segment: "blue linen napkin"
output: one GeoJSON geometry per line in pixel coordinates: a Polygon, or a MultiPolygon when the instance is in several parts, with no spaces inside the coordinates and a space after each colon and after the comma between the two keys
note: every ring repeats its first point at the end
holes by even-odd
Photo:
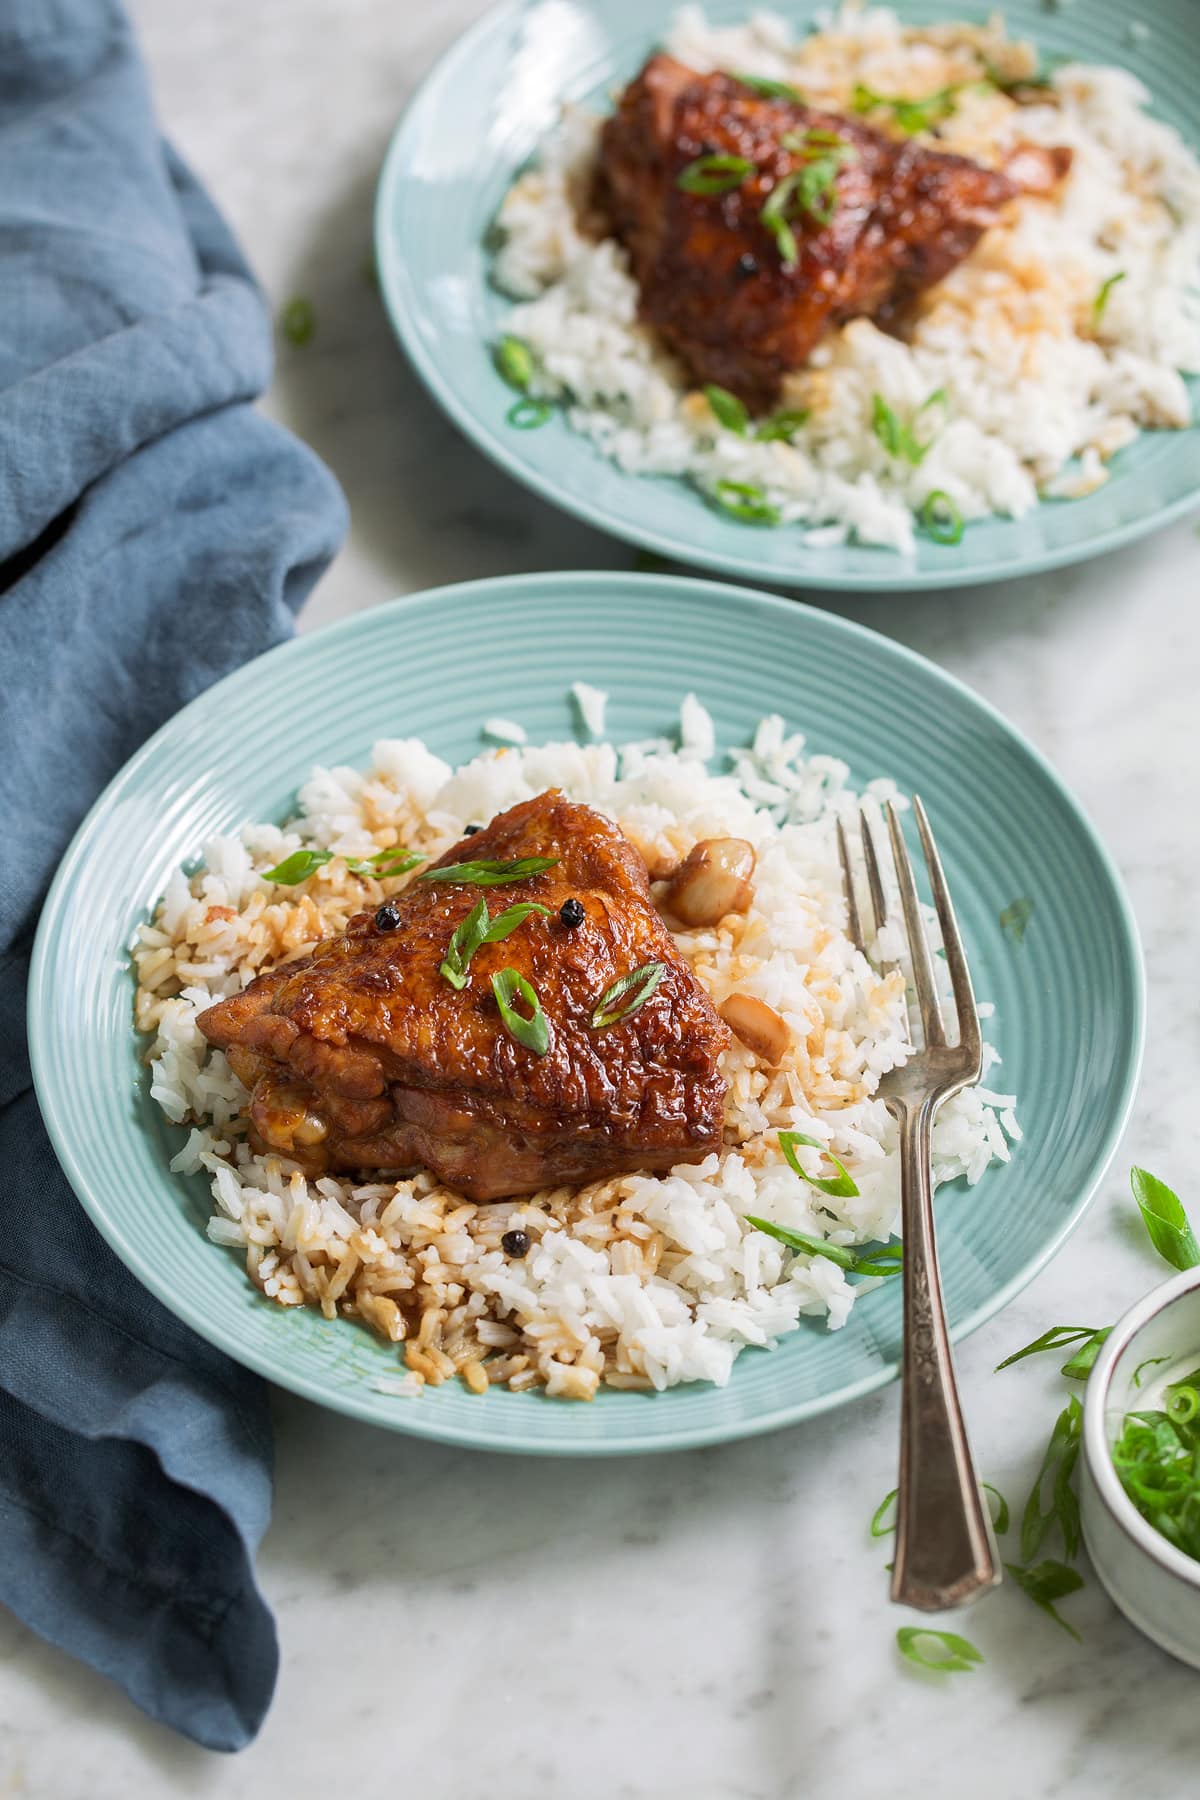
{"type": "Polygon", "coordinates": [[[40,1633],[114,1678],[146,1711],[214,1749],[238,1749],[255,1734],[270,1701],[279,1662],[273,1620],[254,1583],[253,1556],[271,1511],[271,1432],[264,1385],[180,1325],[125,1272],[83,1214],[53,1156],[31,1091],[25,1040],[24,991],[37,908],[71,834],[98,791],[151,731],[215,678],[289,634],[292,615],[339,544],[346,523],[339,489],[312,454],[249,407],[270,378],[271,334],[261,297],[230,233],[179,159],[160,139],[141,63],[117,0],[0,0],[0,1599],[40,1633]]]}

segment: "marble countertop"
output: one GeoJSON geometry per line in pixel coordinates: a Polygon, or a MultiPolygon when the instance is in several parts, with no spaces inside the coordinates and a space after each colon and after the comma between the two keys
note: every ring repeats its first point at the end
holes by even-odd
{"type": "MultiPolygon", "coordinates": [[[[204,1752],[146,1721],[119,1692],[0,1613],[0,1800],[140,1800],[166,1793],[253,1800],[279,1793],[552,1800],[826,1800],[886,1793],[902,1800],[1116,1799],[1173,1800],[1196,1789],[1200,1679],[1139,1638],[1093,1581],[1070,1605],[1080,1644],[1008,1588],[964,1626],[988,1659],[974,1674],[929,1680],[897,1661],[880,1546],[866,1524],[894,1477],[898,1396],[893,1389],[816,1423],[762,1440],[670,1458],[591,1465],[473,1456],[368,1429],[279,1395],[277,1512],[261,1555],[261,1578],[279,1623],[283,1663],[276,1701],[257,1743],[232,1760],[204,1752]]],[[[443,422],[405,367],[366,275],[374,178],[397,111],[430,64],[482,8],[481,0],[205,0],[139,0],[135,8],[168,129],[231,217],[274,303],[306,293],[318,315],[313,343],[284,351],[267,408],[311,442],[342,480],[353,510],[352,537],[300,621],[308,629],[403,591],[485,574],[560,567],[630,567],[633,555],[512,486],[443,422]]],[[[1196,694],[1200,693],[1200,538],[1187,520],[1145,543],[1075,569],[973,592],[837,601],[837,608],[937,659],[1000,707],[1043,749],[1090,810],[1128,881],[1145,942],[1151,988],[1148,1061],[1132,1124],[1092,1212],[1067,1249],[1005,1312],[960,1347],[959,1365],[981,1467],[1011,1498],[1024,1499],[1060,1399],[1054,1370],[1032,1362],[993,1376],[999,1359],[1055,1322],[1108,1322],[1164,1274],[1134,1224],[1127,1166],[1144,1161],[1200,1207],[1192,1096],[1200,1073],[1196,694]]]]}

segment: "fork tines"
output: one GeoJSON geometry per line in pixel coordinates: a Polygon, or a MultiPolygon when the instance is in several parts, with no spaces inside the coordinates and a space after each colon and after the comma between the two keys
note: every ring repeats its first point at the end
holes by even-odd
{"type": "MultiPolygon", "coordinates": [[[[891,850],[926,1048],[943,1048],[947,1041],[934,970],[911,861],[896,805],[890,800],[885,805],[891,850]]],[[[958,1049],[978,1064],[981,1047],[981,1035],[970,974],[942,863],[920,797],[913,795],[913,808],[937,915],[958,1017],[958,1049]]],[[[874,835],[865,812],[860,810],[859,823],[873,928],[864,931],[864,916],[858,904],[853,863],[847,832],[839,818],[836,827],[850,937],[862,953],[888,922],[889,912],[874,835]]]]}

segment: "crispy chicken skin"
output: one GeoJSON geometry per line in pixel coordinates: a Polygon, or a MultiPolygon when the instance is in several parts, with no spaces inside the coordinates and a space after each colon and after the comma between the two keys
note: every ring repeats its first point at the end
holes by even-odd
{"type": "Polygon", "coordinates": [[[919,293],[958,265],[1021,187],[1047,181],[1046,156],[1025,159],[1031,184],[913,141],[897,142],[861,121],[759,94],[728,74],[699,74],[666,55],[655,55],[628,88],[602,132],[595,199],[627,249],[641,290],[641,311],[698,381],[726,386],[758,412],[775,402],[782,376],[804,364],[826,328],[863,314],[889,326],[919,293]],[[759,217],[777,183],[828,152],[831,136],[841,147],[830,204],[816,205],[826,223],[794,202],[786,215],[800,251],[794,266],[785,267],[778,242],[759,217]],[[753,173],[725,194],[699,194],[680,189],[677,179],[691,161],[712,154],[738,155],[753,164],[753,173]],[[819,134],[797,150],[783,147],[784,134],[819,134]]]}
{"type": "Polygon", "coordinates": [[[251,1089],[251,1141],[298,1161],[308,1172],[426,1166],[472,1201],[487,1201],[555,1185],[700,1160],[721,1144],[726,1083],[716,1064],[730,1037],[655,911],[643,858],[617,828],[593,811],[553,790],[511,809],[446,853],[438,866],[465,861],[558,857],[555,868],[494,889],[417,878],[394,900],[400,923],[382,932],[369,912],[355,915],[344,935],[321,944],[310,957],[278,968],[200,1015],[199,1026],[251,1089]],[[476,951],[467,988],[458,992],[439,972],[453,931],[483,895],[493,917],[520,901],[538,901],[552,912],[532,915],[507,939],[476,951]],[[532,982],[550,1025],[550,1050],[540,1057],[507,1034],[492,993],[490,976],[510,965],[532,982]],[[597,1032],[589,1024],[598,1000],[613,980],[655,960],[666,969],[651,998],[626,1020],[597,1032]],[[572,896],[585,909],[582,923],[568,929],[558,914],[572,896]]]}

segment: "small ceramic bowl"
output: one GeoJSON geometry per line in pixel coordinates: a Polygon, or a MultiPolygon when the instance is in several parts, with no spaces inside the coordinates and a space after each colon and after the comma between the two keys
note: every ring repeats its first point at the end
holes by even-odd
{"type": "Polygon", "coordinates": [[[1083,1537],[1095,1569],[1113,1601],[1141,1631],[1182,1661],[1200,1669],[1200,1562],[1181,1552],[1141,1517],[1120,1483],[1109,1453],[1128,1412],[1161,1406],[1162,1387],[1200,1366],[1200,1268],[1173,1277],[1130,1309],[1116,1325],[1098,1357],[1088,1382],[1084,1406],[1080,1493],[1083,1537]],[[1152,1359],[1165,1358],[1136,1386],[1132,1377],[1152,1359]]]}

